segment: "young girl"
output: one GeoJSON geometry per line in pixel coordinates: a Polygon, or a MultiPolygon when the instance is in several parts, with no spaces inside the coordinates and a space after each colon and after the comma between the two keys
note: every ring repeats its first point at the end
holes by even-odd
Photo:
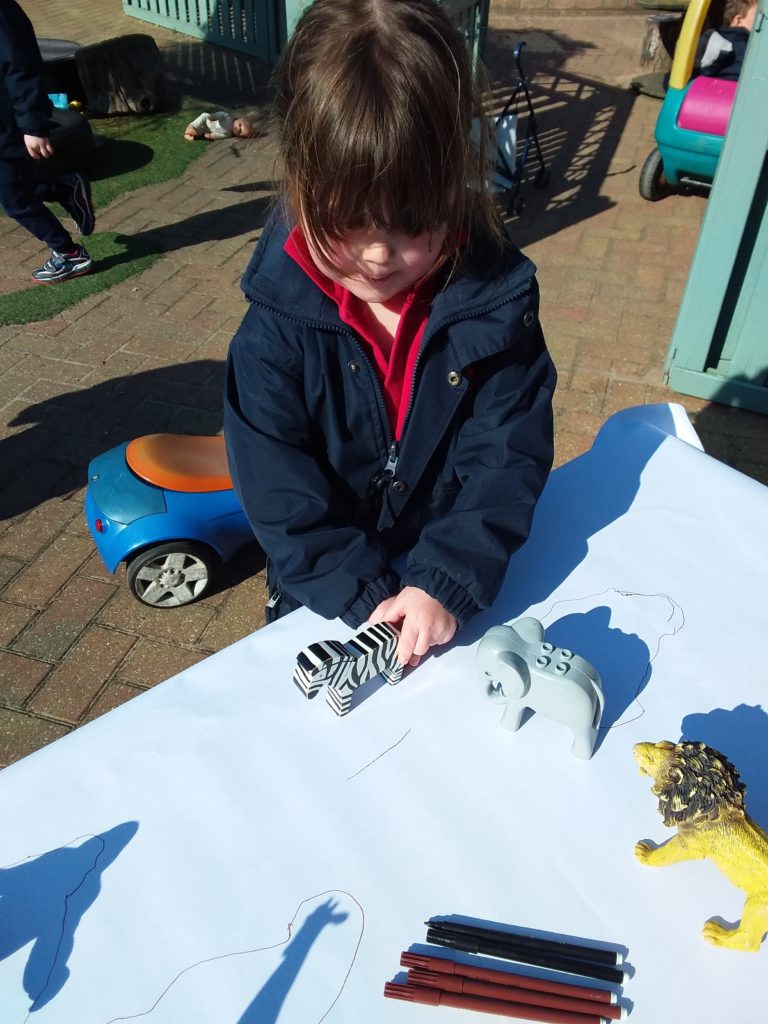
{"type": "Polygon", "coordinates": [[[553,456],[551,399],[556,377],[537,321],[538,293],[532,264],[506,242],[469,138],[472,119],[479,111],[466,44],[435,0],[314,0],[300,20],[279,67],[277,104],[285,176],[283,201],[267,224],[242,282],[251,305],[231,345],[227,369],[224,426],[233,480],[257,537],[268,557],[269,620],[303,604],[326,618],[341,617],[349,626],[386,621],[401,626],[399,660],[411,665],[495,599],[511,555],[524,541],[553,456]],[[394,558],[405,552],[400,572],[394,558]]]}

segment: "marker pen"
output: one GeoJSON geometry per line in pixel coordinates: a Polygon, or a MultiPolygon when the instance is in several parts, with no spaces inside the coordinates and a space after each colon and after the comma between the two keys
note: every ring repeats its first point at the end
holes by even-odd
{"type": "Polygon", "coordinates": [[[435,1006],[442,1005],[517,1018],[542,1022],[546,1024],[606,1024],[605,1019],[599,1015],[576,1013],[568,1011],[551,1009],[476,996],[442,991],[421,986],[389,982],[384,985],[384,996],[435,1006]]]}
{"type": "Polygon", "coordinates": [[[573,957],[577,959],[616,966],[623,963],[623,954],[615,950],[594,947],[569,941],[549,939],[528,934],[524,934],[483,926],[478,926],[437,918],[432,918],[425,922],[427,927],[439,929],[443,931],[492,941],[509,942],[521,947],[538,951],[573,957]]]}
{"type": "Polygon", "coordinates": [[[489,940],[474,939],[469,936],[460,936],[430,927],[427,932],[427,942],[466,952],[491,956],[533,965],[609,982],[621,984],[624,980],[624,972],[619,968],[590,963],[548,953],[540,953],[509,943],[493,942],[489,940]]]}
{"type": "MultiPolygon", "coordinates": [[[[597,988],[584,984],[572,984],[515,973],[511,971],[493,969],[472,964],[468,964],[441,957],[435,957],[408,952],[402,952],[400,959],[401,966],[484,981],[515,988],[546,992],[585,1000],[612,1004],[616,1002],[616,994],[608,989],[597,988]]],[[[602,1012],[602,1008],[596,1008],[594,1012],[602,1012]]]]}
{"type": "Polygon", "coordinates": [[[493,999],[555,1009],[560,1009],[590,1015],[597,1013],[606,1018],[613,1020],[622,1020],[626,1015],[625,1009],[619,1005],[603,1004],[598,1007],[594,1002],[551,993],[524,989],[519,989],[487,982],[415,969],[408,971],[408,983],[447,991],[487,997],[493,999]]]}

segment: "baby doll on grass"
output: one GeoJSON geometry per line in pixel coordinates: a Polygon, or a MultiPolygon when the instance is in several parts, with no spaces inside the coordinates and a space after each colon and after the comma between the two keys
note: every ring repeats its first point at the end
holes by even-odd
{"type": "Polygon", "coordinates": [[[233,137],[247,139],[252,138],[254,134],[254,126],[248,118],[242,117],[235,118],[226,111],[220,110],[212,113],[203,112],[186,126],[183,137],[188,141],[193,141],[198,138],[203,138],[209,140],[217,140],[233,137]]]}

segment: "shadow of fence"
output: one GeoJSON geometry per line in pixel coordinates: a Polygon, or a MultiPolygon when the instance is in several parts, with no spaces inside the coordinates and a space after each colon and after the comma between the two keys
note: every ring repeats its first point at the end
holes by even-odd
{"type": "MultiPolygon", "coordinates": [[[[523,67],[529,86],[539,142],[545,163],[550,172],[547,189],[538,190],[533,186],[538,164],[531,146],[523,169],[521,194],[527,204],[524,216],[509,223],[516,245],[524,248],[567,227],[593,217],[615,205],[611,199],[600,193],[603,182],[612,173],[611,166],[636,98],[634,92],[577,74],[567,68],[568,60],[575,55],[596,48],[592,42],[572,38],[554,31],[490,29],[488,35],[486,61],[492,84],[490,107],[493,114],[500,113],[520,78],[512,55],[516,44],[524,40],[523,67]]],[[[518,129],[518,158],[522,152],[529,125],[529,112],[522,90],[517,97],[518,129]]]]}
{"type": "Polygon", "coordinates": [[[161,45],[161,51],[169,78],[169,104],[174,108],[199,103],[203,109],[209,106],[242,108],[250,112],[266,111],[272,102],[269,86],[272,67],[255,57],[208,42],[179,36],[177,40],[161,45]]]}

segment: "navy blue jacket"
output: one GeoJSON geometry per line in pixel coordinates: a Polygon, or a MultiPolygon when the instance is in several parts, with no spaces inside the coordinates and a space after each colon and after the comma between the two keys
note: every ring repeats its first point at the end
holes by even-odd
{"type": "Polygon", "coordinates": [[[694,63],[694,75],[702,74],[706,76],[735,81],[739,79],[750,37],[750,31],[742,27],[729,27],[725,26],[715,30],[704,31],[698,43],[694,63]],[[719,36],[721,40],[730,44],[731,49],[726,52],[722,52],[716,59],[704,68],[700,65],[710,39],[715,34],[719,36]]]}
{"type": "Polygon", "coordinates": [[[51,103],[42,86],[43,63],[33,27],[27,16],[15,0],[1,0],[0,5],[0,158],[15,158],[27,156],[23,141],[23,134],[47,137],[50,132],[51,103]]]}
{"type": "Polygon", "coordinates": [[[718,29],[719,34],[731,45],[732,49],[729,54],[725,54],[718,59],[713,67],[707,69],[706,74],[712,77],[735,81],[739,78],[745,57],[750,35],[750,31],[744,27],[725,27],[718,29]]]}
{"type": "Polygon", "coordinates": [[[360,339],[340,318],[337,307],[283,250],[289,230],[280,208],[266,226],[241,284],[251,304],[230,346],[225,389],[224,430],[234,484],[257,537],[269,559],[270,588],[325,617],[339,617],[356,628],[380,602],[410,584],[434,596],[462,624],[495,599],[510,556],[528,536],[533,510],[554,458],[551,400],[556,378],[538,321],[538,294],[533,265],[513,247],[501,256],[481,253],[435,297],[423,336],[401,442],[394,443],[379,379],[360,339]],[[394,555],[409,551],[402,577],[391,567],[394,555]]]}

